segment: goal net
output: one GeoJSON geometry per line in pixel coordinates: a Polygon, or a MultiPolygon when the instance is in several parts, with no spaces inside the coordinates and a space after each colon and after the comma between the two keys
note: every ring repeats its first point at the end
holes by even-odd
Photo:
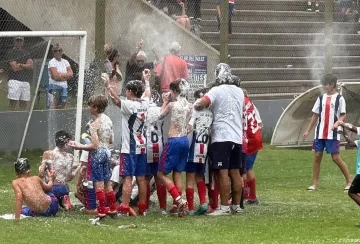
{"type": "MultiPolygon", "coordinates": [[[[86,31],[56,31],[52,32],[44,31],[25,31],[23,32],[0,32],[0,41],[1,47],[0,56],[1,60],[0,67],[0,118],[0,164],[13,162],[19,157],[30,157],[32,161],[41,160],[31,158],[31,151],[49,149],[55,147],[54,135],[57,130],[66,130],[79,142],[81,131],[84,85],[85,52],[86,48],[86,31]]],[[[75,152],[75,157],[78,157],[78,152],[75,152]]]]}

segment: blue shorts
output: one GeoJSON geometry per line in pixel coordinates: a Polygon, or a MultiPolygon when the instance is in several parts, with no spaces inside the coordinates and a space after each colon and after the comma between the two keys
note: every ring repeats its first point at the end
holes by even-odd
{"type": "Polygon", "coordinates": [[[26,216],[33,216],[31,217],[41,216],[46,217],[55,216],[59,209],[59,205],[58,201],[56,197],[53,193],[49,192],[45,194],[51,197],[51,202],[48,209],[44,212],[42,213],[38,213],[33,211],[28,207],[26,206],[22,207],[21,214],[25,215],[26,216]]]}
{"type": "Polygon", "coordinates": [[[331,139],[315,139],[313,143],[313,148],[315,152],[323,152],[325,148],[327,150],[325,151],[329,154],[336,154],[340,153],[340,141],[335,139],[329,140],[331,139]]]}
{"type": "Polygon", "coordinates": [[[197,173],[204,174],[205,172],[205,163],[201,163],[187,162],[186,167],[186,172],[189,173],[197,173]]]}
{"type": "Polygon", "coordinates": [[[88,167],[90,167],[90,175],[89,180],[95,182],[99,182],[103,181],[106,182],[110,181],[111,176],[110,163],[110,151],[106,148],[98,148],[98,149],[91,151],[90,154],[88,167]]]}
{"type": "Polygon", "coordinates": [[[119,173],[120,171],[120,176],[146,176],[148,172],[148,168],[147,161],[146,162],[147,155],[145,154],[133,154],[121,153],[120,160],[120,168],[119,173]]]}
{"type": "Polygon", "coordinates": [[[85,209],[89,210],[93,210],[97,208],[96,195],[95,189],[93,186],[92,188],[88,188],[85,195],[85,209]]]}
{"type": "Polygon", "coordinates": [[[149,163],[147,164],[147,168],[148,170],[147,175],[156,176],[158,171],[158,163],[149,163]]]}
{"type": "Polygon", "coordinates": [[[51,97],[52,97],[52,99],[56,99],[58,103],[66,103],[67,97],[68,97],[68,93],[67,88],[54,84],[49,84],[47,88],[47,97],[46,102],[47,100],[47,106],[50,107],[51,102],[51,97]],[[53,95],[52,96],[48,96],[51,95],[53,95]]]}
{"type": "Polygon", "coordinates": [[[181,172],[185,171],[189,150],[189,142],[188,138],[186,136],[182,137],[174,137],[168,138],[168,142],[165,145],[160,158],[160,161],[158,170],[163,172],[166,174],[168,174],[173,171],[177,172],[181,172]]]}
{"type": "Polygon", "coordinates": [[[248,155],[246,155],[245,162],[245,172],[246,172],[251,169],[252,169],[256,159],[257,153],[256,151],[255,153],[248,155]]]}
{"type": "Polygon", "coordinates": [[[53,185],[52,192],[58,199],[58,200],[66,195],[69,195],[69,190],[70,192],[68,185],[53,185]]]}

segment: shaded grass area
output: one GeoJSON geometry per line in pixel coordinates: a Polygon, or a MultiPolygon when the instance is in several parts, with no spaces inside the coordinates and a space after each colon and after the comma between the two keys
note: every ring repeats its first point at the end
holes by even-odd
{"type": "MultiPolygon", "coordinates": [[[[359,229],[355,226],[360,220],[359,209],[343,191],[345,180],[336,165],[332,163],[329,156],[325,156],[322,164],[319,190],[315,192],[307,192],[306,188],[311,184],[311,173],[313,152],[305,150],[278,149],[268,146],[259,153],[255,169],[257,175],[258,195],[261,205],[247,207],[244,214],[238,215],[216,217],[206,216],[177,218],[161,215],[154,211],[145,217],[135,217],[111,219],[106,219],[102,226],[91,226],[88,219],[92,218],[76,211],[70,213],[60,212],[56,218],[44,218],[28,219],[18,222],[0,220],[0,243],[42,243],[46,242],[59,243],[67,242],[78,243],[120,243],[125,241],[129,243],[353,243],[360,242],[359,229]],[[139,227],[135,229],[119,229],[118,225],[135,224],[139,227]]],[[[12,164],[0,164],[0,201],[0,214],[9,213],[13,210],[13,195],[10,184],[14,176],[12,164]]],[[[342,151],[343,159],[347,162],[350,171],[354,173],[356,150],[342,151]]],[[[32,167],[35,172],[40,161],[41,152],[37,151],[26,154],[32,162],[32,167]]]]}

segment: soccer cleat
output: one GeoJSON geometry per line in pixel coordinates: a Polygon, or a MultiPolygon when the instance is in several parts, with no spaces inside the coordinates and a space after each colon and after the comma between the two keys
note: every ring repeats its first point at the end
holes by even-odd
{"type": "Polygon", "coordinates": [[[168,215],[169,213],[164,209],[160,209],[159,212],[161,215],[168,215]]]}
{"type": "Polygon", "coordinates": [[[230,207],[228,210],[224,210],[218,209],[214,210],[213,212],[208,214],[210,216],[229,216],[230,214],[230,207]]]}
{"type": "Polygon", "coordinates": [[[172,215],[178,215],[178,206],[176,205],[172,205],[174,206],[170,209],[169,214],[172,215]]]}
{"type": "Polygon", "coordinates": [[[312,186],[310,186],[306,189],[309,191],[316,191],[317,190],[317,186],[316,188],[313,184],[312,186]]]}
{"type": "Polygon", "coordinates": [[[70,202],[70,197],[67,195],[66,194],[63,198],[63,202],[66,210],[69,211],[71,211],[72,207],[71,200],[70,202]]]}
{"type": "Polygon", "coordinates": [[[198,209],[195,211],[195,215],[203,215],[207,213],[208,209],[208,208],[207,204],[204,204],[200,205],[198,209]]]}
{"type": "Polygon", "coordinates": [[[195,216],[196,214],[195,215],[195,210],[189,210],[191,211],[187,211],[187,215],[191,216],[195,216]]]}
{"type": "Polygon", "coordinates": [[[250,205],[258,205],[259,203],[259,201],[257,199],[253,200],[251,200],[247,199],[246,201],[245,199],[245,204],[250,205]]]}
{"type": "Polygon", "coordinates": [[[244,212],[243,208],[242,210],[239,206],[234,209],[235,208],[231,207],[231,212],[237,214],[243,213],[244,212]]]}
{"type": "Polygon", "coordinates": [[[186,213],[186,211],[188,207],[188,202],[186,200],[182,199],[181,199],[178,204],[177,206],[178,208],[178,216],[181,217],[185,215],[186,213]]]}

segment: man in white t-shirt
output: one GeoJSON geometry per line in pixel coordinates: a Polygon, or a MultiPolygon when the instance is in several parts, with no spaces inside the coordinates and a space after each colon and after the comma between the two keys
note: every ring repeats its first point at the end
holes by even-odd
{"type": "Polygon", "coordinates": [[[216,85],[204,97],[196,101],[193,107],[197,110],[210,107],[214,117],[213,123],[211,129],[212,138],[210,155],[212,163],[212,168],[216,173],[220,191],[220,195],[221,203],[220,208],[209,215],[229,215],[231,211],[238,213],[242,211],[240,207],[240,200],[242,188],[242,179],[239,170],[241,166],[241,155],[243,135],[243,128],[242,121],[243,117],[244,95],[242,89],[234,85],[232,80],[230,67],[227,64],[221,63],[216,66],[216,85]],[[228,202],[228,195],[230,191],[230,186],[228,183],[231,179],[232,205],[231,210],[228,202]]]}
{"type": "Polygon", "coordinates": [[[67,80],[73,77],[73,72],[68,61],[62,58],[63,52],[62,46],[56,42],[52,49],[54,57],[49,62],[48,67],[49,79],[49,83],[47,91],[47,106],[51,108],[64,108],[67,98],[67,88],[68,90],[67,80]]]}

